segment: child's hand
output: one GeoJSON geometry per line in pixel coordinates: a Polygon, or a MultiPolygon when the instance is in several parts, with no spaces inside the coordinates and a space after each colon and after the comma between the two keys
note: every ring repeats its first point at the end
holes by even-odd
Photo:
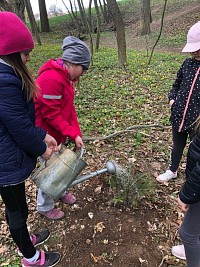
{"type": "Polygon", "coordinates": [[[58,150],[57,142],[56,141],[51,135],[47,134],[46,135],[44,141],[48,146],[48,148],[52,149],[54,151],[52,152],[57,152],[58,150]]]}
{"type": "Polygon", "coordinates": [[[79,148],[84,147],[84,144],[81,137],[79,136],[78,135],[75,139],[75,144],[77,149],[81,149],[79,148]]]}
{"type": "Polygon", "coordinates": [[[174,103],[174,100],[170,100],[169,104],[170,106],[171,108],[174,103]]]}
{"type": "Polygon", "coordinates": [[[184,203],[179,199],[181,198],[178,198],[178,204],[180,208],[183,212],[186,212],[188,209],[188,205],[184,203]]]}
{"type": "Polygon", "coordinates": [[[52,149],[47,147],[46,151],[45,152],[41,157],[45,159],[45,160],[49,160],[50,159],[53,152],[53,150],[52,149]]]}

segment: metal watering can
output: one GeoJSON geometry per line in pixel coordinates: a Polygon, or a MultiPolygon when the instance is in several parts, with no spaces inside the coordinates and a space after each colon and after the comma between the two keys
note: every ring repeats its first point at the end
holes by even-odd
{"type": "Polygon", "coordinates": [[[78,155],[71,150],[62,145],[60,151],[54,154],[49,161],[43,161],[41,166],[34,173],[31,178],[40,189],[55,200],[59,199],[66,190],[72,183],[81,172],[87,165],[85,161],[81,160],[84,152],[84,150],[82,147],[80,151],[80,155],[78,155]]]}

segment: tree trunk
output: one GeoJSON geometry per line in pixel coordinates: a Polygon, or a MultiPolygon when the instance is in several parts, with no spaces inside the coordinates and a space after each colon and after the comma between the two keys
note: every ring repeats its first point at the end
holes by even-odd
{"type": "Polygon", "coordinates": [[[25,11],[25,5],[23,0],[6,0],[8,1],[4,0],[0,0],[0,8],[3,10],[9,11],[15,13],[16,15],[20,17],[20,19],[24,21],[25,23],[24,9],[25,11]]]}
{"type": "Polygon", "coordinates": [[[0,9],[3,11],[4,10],[13,12],[12,6],[5,0],[1,0],[0,3],[0,9]]]}
{"type": "Polygon", "coordinates": [[[50,32],[49,22],[47,13],[45,0],[38,0],[40,15],[41,31],[42,32],[50,32]]]}
{"type": "Polygon", "coordinates": [[[123,20],[121,12],[116,1],[117,0],[107,0],[107,3],[110,14],[111,13],[116,30],[116,35],[118,50],[118,59],[120,66],[122,66],[124,67],[127,62],[126,49],[126,45],[125,32],[123,20]]]}
{"type": "Polygon", "coordinates": [[[148,61],[148,66],[151,62],[152,56],[153,56],[154,50],[161,36],[164,22],[165,11],[166,11],[167,0],[165,0],[164,6],[162,14],[160,29],[160,31],[156,41],[153,47],[148,61]]]}
{"type": "Polygon", "coordinates": [[[25,5],[29,19],[31,26],[32,32],[35,33],[36,38],[39,45],[41,45],[41,42],[40,37],[38,31],[37,25],[35,19],[32,8],[30,1],[31,0],[24,0],[25,5]]]}
{"type": "Polygon", "coordinates": [[[106,22],[109,23],[111,21],[111,17],[109,12],[107,4],[105,0],[103,0],[104,6],[104,18],[106,18],[106,22]]]}
{"type": "Polygon", "coordinates": [[[97,32],[96,39],[96,45],[95,50],[98,50],[99,49],[100,35],[100,29],[101,21],[100,17],[99,8],[97,2],[97,0],[94,0],[95,9],[97,18],[97,30],[96,34],[97,32]]]}
{"type": "Polygon", "coordinates": [[[62,0],[62,2],[65,7],[67,11],[70,16],[70,17],[73,22],[73,17],[70,11],[64,1],[62,0]]]}
{"type": "Polygon", "coordinates": [[[89,0],[88,13],[88,23],[90,31],[91,33],[93,31],[93,27],[92,16],[92,10],[91,12],[92,6],[92,0],[89,0]]]}
{"type": "Polygon", "coordinates": [[[87,22],[86,15],[84,7],[82,0],[77,0],[79,10],[80,14],[80,16],[83,26],[83,28],[82,32],[88,31],[86,30],[87,28],[87,22]]]}
{"type": "Polygon", "coordinates": [[[103,0],[103,5],[101,1],[102,0],[99,0],[99,5],[103,16],[104,22],[108,23],[109,21],[108,13],[107,6],[105,2],[105,0],[103,0]]]}
{"type": "Polygon", "coordinates": [[[141,33],[142,37],[144,35],[149,35],[150,33],[150,23],[152,19],[151,16],[150,4],[150,0],[141,0],[141,33]]]}

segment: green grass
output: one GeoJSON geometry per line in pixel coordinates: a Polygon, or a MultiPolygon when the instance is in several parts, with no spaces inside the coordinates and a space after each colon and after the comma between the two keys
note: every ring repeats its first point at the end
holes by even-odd
{"type": "MultiPolygon", "coordinates": [[[[128,51],[127,55],[128,59],[128,65],[126,70],[118,68],[117,54],[116,50],[111,48],[100,48],[100,50],[94,54],[93,60],[94,64],[90,68],[87,74],[81,77],[80,88],[77,92],[75,102],[79,119],[83,132],[87,135],[103,135],[111,133],[115,131],[124,129],[132,125],[154,123],[161,114],[160,123],[165,125],[168,124],[169,111],[167,102],[168,102],[167,96],[171,87],[177,71],[184,58],[183,56],[166,53],[155,53],[151,65],[147,67],[147,61],[146,52],[128,51]]],[[[49,45],[38,46],[34,49],[30,66],[36,78],[37,72],[42,63],[51,58],[55,58],[61,55],[60,45],[48,44],[49,45]]]]}

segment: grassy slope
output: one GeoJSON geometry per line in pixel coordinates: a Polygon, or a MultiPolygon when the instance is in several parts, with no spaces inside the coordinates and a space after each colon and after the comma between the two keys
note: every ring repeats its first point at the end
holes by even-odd
{"type": "MultiPolygon", "coordinates": [[[[183,56],[166,53],[156,53],[153,59],[151,66],[146,65],[147,59],[146,52],[142,52],[128,51],[128,56],[129,66],[125,71],[117,67],[117,57],[116,50],[111,48],[101,48],[93,57],[94,64],[85,76],[81,78],[80,88],[77,92],[76,104],[80,122],[84,133],[90,135],[98,135],[107,134],[127,127],[136,124],[155,123],[159,116],[161,124],[168,124],[168,117],[167,94],[170,88],[176,72],[183,59],[183,56]],[[161,111],[159,107],[162,107],[161,111]]],[[[41,47],[36,47],[32,56],[31,67],[34,72],[38,68],[41,63],[41,57],[44,61],[49,58],[59,56],[60,45],[52,45],[48,44],[41,47]]]]}
{"type": "MultiPolygon", "coordinates": [[[[102,47],[98,52],[95,52],[93,59],[93,65],[86,76],[82,77],[80,86],[81,90],[77,92],[76,104],[80,122],[84,133],[92,135],[96,135],[110,133],[117,130],[122,129],[134,124],[140,124],[153,123],[159,119],[161,124],[168,124],[169,111],[167,104],[167,95],[179,67],[185,56],[184,55],[165,53],[155,53],[151,66],[147,66],[147,51],[139,51],[128,50],[127,56],[129,65],[126,70],[119,69],[117,65],[117,54],[115,49],[102,47]],[[162,105],[162,109],[158,108],[162,105]]],[[[35,49],[31,63],[31,69],[35,72],[43,62],[52,57],[57,57],[61,54],[60,46],[63,36],[58,30],[45,36],[45,41],[49,44],[35,49]]],[[[182,47],[184,45],[187,29],[181,33],[174,28],[176,34],[172,34],[173,26],[167,26],[171,31],[165,31],[160,41],[161,45],[182,47]]],[[[166,14],[166,18],[170,14],[176,14],[183,6],[187,6],[198,1],[192,0],[188,1],[184,0],[168,0],[166,14]]],[[[119,1],[121,10],[131,10],[129,6],[134,7],[132,17],[139,12],[139,0],[133,0],[131,1],[119,1]]],[[[161,16],[163,1],[159,0],[152,0],[152,14],[155,21],[161,16]]],[[[55,28],[59,29],[58,25],[62,20],[62,18],[54,18],[52,21],[55,28]]],[[[158,29],[156,29],[151,35],[156,38],[158,29]]],[[[130,42],[134,42],[135,38],[131,38],[130,42]]],[[[172,23],[172,20],[166,23],[172,23]]],[[[107,33],[109,39],[110,33],[107,33]]]]}

